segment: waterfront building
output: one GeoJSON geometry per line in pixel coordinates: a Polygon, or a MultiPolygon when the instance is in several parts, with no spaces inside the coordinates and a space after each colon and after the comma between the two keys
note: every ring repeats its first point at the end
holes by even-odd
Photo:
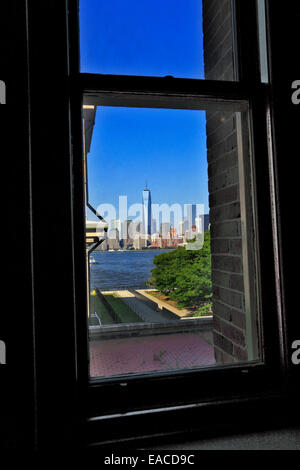
{"type": "Polygon", "coordinates": [[[147,245],[146,241],[144,237],[138,236],[133,241],[133,248],[139,250],[145,248],[147,245]]]}
{"type": "Polygon", "coordinates": [[[118,231],[119,235],[121,236],[122,225],[121,220],[122,219],[112,219],[110,224],[110,228],[113,229],[119,230],[118,231]]]}

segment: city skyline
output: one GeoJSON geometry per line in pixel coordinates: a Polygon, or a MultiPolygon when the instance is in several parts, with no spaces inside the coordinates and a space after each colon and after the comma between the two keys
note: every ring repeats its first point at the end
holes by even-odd
{"type": "MultiPolygon", "coordinates": [[[[115,209],[106,211],[104,206],[102,211],[100,206],[97,211],[105,218],[108,228],[108,238],[119,240],[125,240],[142,238],[147,241],[146,244],[151,244],[152,238],[159,238],[168,239],[183,238],[186,240],[192,238],[197,233],[202,233],[209,228],[209,214],[204,214],[203,205],[195,204],[187,204],[182,208],[177,204],[170,207],[165,204],[159,205],[155,204],[152,213],[151,191],[146,182],[146,187],[142,192],[142,202],[138,211],[135,204],[135,209],[139,215],[134,218],[129,217],[130,209],[125,208],[121,200],[119,209],[123,210],[122,214],[115,209]]],[[[94,221],[87,219],[86,224],[90,224],[94,221]]],[[[102,221],[97,229],[104,223],[102,221]]]]}
{"type": "Polygon", "coordinates": [[[101,203],[111,204],[117,207],[119,195],[127,195],[129,206],[141,202],[141,187],[146,177],[152,192],[152,204],[159,203],[173,204],[178,203],[182,205],[196,202],[204,204],[206,214],[208,210],[208,185],[205,112],[196,110],[151,109],[108,107],[102,106],[97,108],[94,128],[90,151],[87,156],[89,202],[96,208],[101,203]]]}

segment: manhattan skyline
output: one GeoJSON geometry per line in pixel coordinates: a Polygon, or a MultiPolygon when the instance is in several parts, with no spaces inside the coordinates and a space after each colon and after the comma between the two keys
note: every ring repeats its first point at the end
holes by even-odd
{"type": "MultiPolygon", "coordinates": [[[[152,204],[203,204],[205,213],[209,212],[208,199],[208,186],[205,111],[189,110],[125,108],[101,106],[97,108],[95,123],[90,151],[87,156],[89,202],[96,208],[101,204],[112,204],[117,210],[120,196],[127,196],[129,206],[134,204],[141,203],[141,192],[144,188],[146,178],[152,194],[152,204]]],[[[91,221],[97,219],[88,211],[88,217],[91,221]]]]}
{"type": "MultiPolygon", "coordinates": [[[[129,205],[141,202],[140,191],[147,177],[152,193],[152,203],[163,204],[203,204],[208,213],[208,203],[206,143],[206,111],[191,110],[126,108],[102,106],[97,108],[96,119],[91,148],[88,159],[89,202],[95,207],[104,202],[117,206],[119,196],[127,195],[129,205]]],[[[81,71],[87,73],[121,74],[151,76],[167,76],[204,79],[203,23],[202,2],[197,0],[189,0],[178,2],[171,0],[153,0],[149,2],[142,0],[112,0],[108,2],[96,0],[80,0],[80,63],[81,71]]]]}

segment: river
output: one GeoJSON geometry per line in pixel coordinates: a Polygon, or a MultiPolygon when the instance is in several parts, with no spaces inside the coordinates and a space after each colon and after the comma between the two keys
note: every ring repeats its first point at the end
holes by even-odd
{"type": "Polygon", "coordinates": [[[155,266],[152,261],[156,255],[169,251],[161,250],[138,251],[94,252],[92,254],[97,264],[90,264],[90,285],[91,289],[97,288],[101,290],[112,290],[130,288],[140,289],[147,288],[146,282],[151,276],[151,271],[155,266]]]}

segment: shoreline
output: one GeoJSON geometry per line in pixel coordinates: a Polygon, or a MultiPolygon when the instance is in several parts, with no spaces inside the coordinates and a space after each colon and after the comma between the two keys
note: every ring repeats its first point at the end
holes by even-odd
{"type": "Polygon", "coordinates": [[[177,248],[152,248],[150,249],[142,249],[124,250],[96,250],[91,253],[124,253],[141,252],[145,252],[147,253],[152,252],[156,252],[160,251],[162,252],[167,251],[171,251],[177,248]]]}

